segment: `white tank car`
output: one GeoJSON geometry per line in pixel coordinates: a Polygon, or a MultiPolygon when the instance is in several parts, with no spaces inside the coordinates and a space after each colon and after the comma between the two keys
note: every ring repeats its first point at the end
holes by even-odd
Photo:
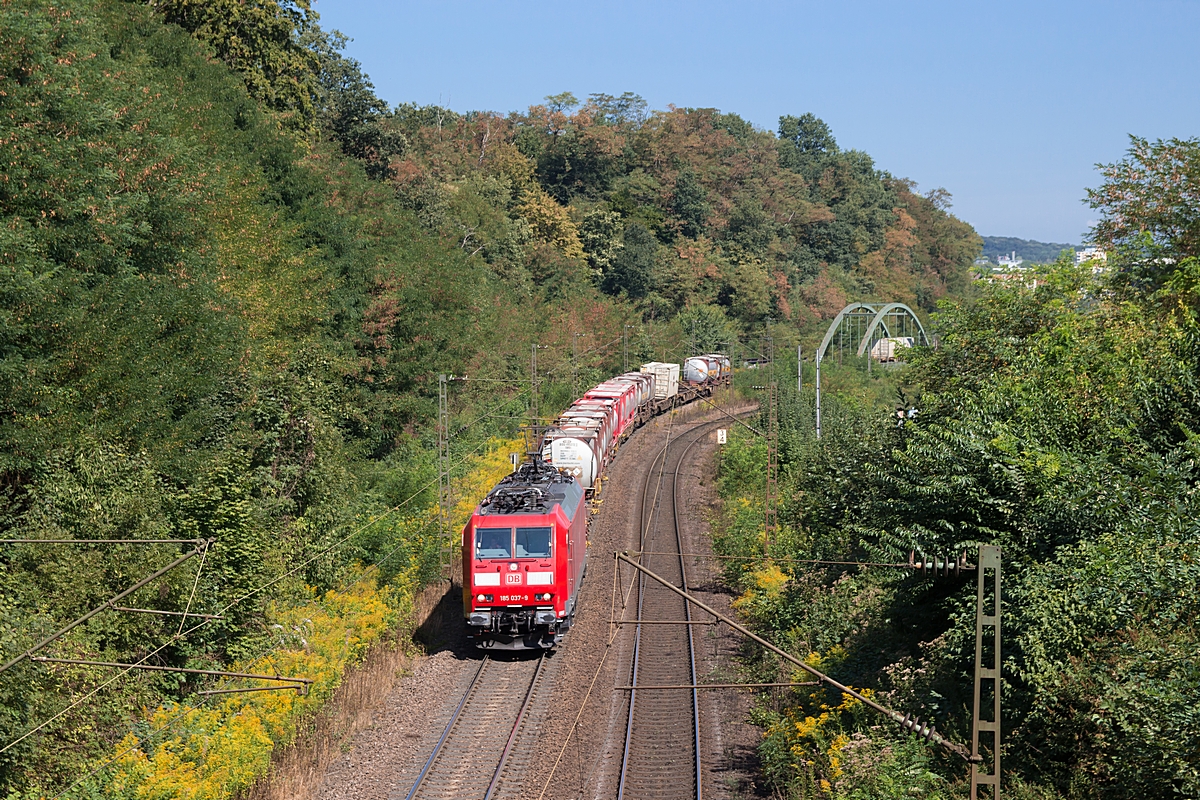
{"type": "Polygon", "coordinates": [[[687,359],[683,365],[683,381],[689,384],[703,384],[709,380],[711,376],[711,365],[708,359],[703,357],[693,357],[687,359]]]}
{"type": "Polygon", "coordinates": [[[543,459],[560,471],[573,476],[583,489],[591,489],[600,469],[599,445],[600,433],[596,428],[567,427],[548,433],[543,446],[543,459]]]}
{"type": "Polygon", "coordinates": [[[718,363],[718,373],[712,377],[718,377],[722,378],[731,374],[731,360],[726,356],[718,353],[706,354],[702,357],[718,363]]]}
{"type": "Polygon", "coordinates": [[[655,375],[636,372],[629,372],[616,377],[614,381],[634,384],[637,388],[635,403],[639,408],[654,398],[655,375]]]}
{"type": "Polygon", "coordinates": [[[614,401],[578,401],[563,415],[568,418],[583,417],[601,420],[604,432],[604,440],[602,452],[607,452],[611,442],[616,434],[618,417],[614,401]]]}
{"type": "Polygon", "coordinates": [[[612,435],[612,427],[609,422],[608,416],[602,412],[568,412],[558,421],[557,428],[580,428],[597,431],[598,437],[597,451],[602,454],[607,451],[612,435]]]}

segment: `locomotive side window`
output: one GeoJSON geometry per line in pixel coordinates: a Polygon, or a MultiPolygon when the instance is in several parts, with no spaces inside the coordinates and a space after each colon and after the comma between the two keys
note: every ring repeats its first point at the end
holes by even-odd
{"type": "Polygon", "coordinates": [[[487,528],[477,527],[475,533],[476,558],[512,558],[512,528],[487,528]]]}
{"type": "Polygon", "coordinates": [[[548,527],[531,527],[527,528],[517,527],[516,532],[516,557],[539,557],[548,558],[551,554],[552,528],[548,527]]]}

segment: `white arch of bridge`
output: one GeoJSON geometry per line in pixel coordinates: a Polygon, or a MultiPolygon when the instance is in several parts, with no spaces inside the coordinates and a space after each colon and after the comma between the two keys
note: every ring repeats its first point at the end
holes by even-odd
{"type": "Polygon", "coordinates": [[[815,360],[816,373],[815,390],[815,410],[816,438],[821,438],[821,386],[820,367],[828,347],[846,319],[857,317],[870,318],[858,345],[857,355],[861,357],[873,340],[874,335],[881,327],[886,337],[892,337],[887,322],[887,318],[900,319],[911,318],[915,324],[919,335],[918,344],[928,346],[929,338],[917,314],[907,305],[900,303],[853,303],[843,308],[831,323],[816,353],[815,360]]]}
{"type": "Polygon", "coordinates": [[[887,323],[888,317],[909,318],[914,322],[919,334],[918,344],[929,345],[929,340],[925,330],[917,314],[907,305],[900,303],[872,304],[857,302],[849,305],[842,309],[831,323],[816,353],[816,359],[818,363],[823,360],[828,347],[846,319],[857,317],[869,317],[870,320],[859,342],[856,354],[861,357],[866,351],[867,346],[873,341],[873,336],[880,327],[887,338],[892,335],[887,323]]]}

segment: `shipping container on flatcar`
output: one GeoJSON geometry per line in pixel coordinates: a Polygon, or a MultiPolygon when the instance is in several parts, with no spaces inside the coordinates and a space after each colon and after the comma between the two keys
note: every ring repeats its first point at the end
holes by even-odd
{"type": "Polygon", "coordinates": [[[637,409],[636,402],[637,388],[630,384],[609,381],[594,387],[584,394],[583,400],[611,400],[616,407],[618,416],[616,435],[618,443],[625,438],[636,418],[637,409]]]}
{"type": "Polygon", "coordinates": [[[647,422],[657,413],[653,402],[655,393],[656,377],[653,373],[628,372],[611,379],[615,382],[633,384],[637,390],[635,399],[636,409],[636,426],[639,427],[647,422]]]}
{"type": "Polygon", "coordinates": [[[721,379],[730,378],[732,374],[732,367],[731,360],[727,356],[717,353],[712,354],[706,354],[700,357],[716,363],[715,374],[713,370],[710,370],[710,377],[717,379],[721,379]]]}

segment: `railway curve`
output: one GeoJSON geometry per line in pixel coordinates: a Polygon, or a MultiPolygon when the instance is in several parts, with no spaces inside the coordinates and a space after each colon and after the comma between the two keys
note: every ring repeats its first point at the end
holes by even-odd
{"type": "MultiPolygon", "coordinates": [[[[695,635],[690,604],[655,582],[637,577],[633,652],[629,669],[630,684],[625,736],[617,798],[702,798],[703,778],[700,702],[694,685],[698,682],[695,635]]],[[[640,550],[651,554],[644,557],[648,567],[686,590],[688,581],[679,517],[679,475],[689,453],[708,429],[718,421],[701,425],[668,443],[659,455],[660,467],[643,486],[640,550]]]]}
{"type": "MultiPolygon", "coordinates": [[[[373,726],[341,744],[344,755],[326,771],[317,795],[322,800],[400,800],[409,796],[421,770],[429,769],[413,798],[440,797],[483,798],[524,798],[551,800],[616,797],[628,694],[613,688],[630,683],[629,654],[634,627],[609,645],[613,551],[638,548],[643,514],[653,507],[656,482],[664,481],[657,502],[666,508],[661,521],[671,526],[671,489],[678,483],[685,549],[692,551],[697,543],[696,517],[686,507],[704,469],[699,463],[679,465],[683,447],[695,440],[713,439],[713,428],[734,424],[724,412],[695,405],[655,419],[624,444],[603,494],[595,526],[589,532],[591,554],[587,580],[583,584],[579,617],[560,648],[549,653],[536,684],[532,675],[537,654],[490,652],[478,684],[473,680],[484,655],[463,641],[461,616],[456,607],[458,585],[448,597],[446,616],[431,635],[446,645],[418,661],[411,677],[403,678],[376,714],[373,726]],[[502,691],[492,692],[509,700],[502,706],[490,704],[478,688],[505,667],[516,667],[502,691]],[[517,728],[515,716],[527,695],[530,699],[525,716],[517,728]],[[666,438],[671,443],[667,466],[660,464],[666,438]],[[432,750],[444,735],[441,754],[431,761],[432,750]]],[[[713,696],[726,693],[701,692],[704,796],[722,797],[725,773],[714,779],[713,768],[730,749],[715,735],[713,696]]],[[[686,796],[695,796],[695,743],[686,754],[686,796]]],[[[710,579],[689,562],[687,579],[703,586],[710,579]]],[[[631,761],[627,798],[642,796],[632,788],[640,769],[631,761]]],[[[710,441],[687,456],[698,460],[715,445],[710,441]]],[[[696,662],[696,672],[709,675],[713,664],[696,662]]],[[[720,713],[722,727],[742,715],[720,713]]],[[[639,681],[644,685],[667,680],[645,675],[639,681]]],[[[639,694],[639,705],[650,700],[648,691],[639,694]]],[[[695,730],[693,704],[689,724],[695,730]]],[[[666,549],[647,543],[646,550],[666,549]]]]}

